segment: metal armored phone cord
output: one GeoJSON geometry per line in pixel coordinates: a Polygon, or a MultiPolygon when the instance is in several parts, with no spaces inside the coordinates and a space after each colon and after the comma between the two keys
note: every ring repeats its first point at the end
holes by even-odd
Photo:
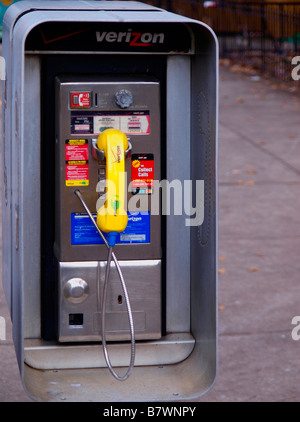
{"type": "Polygon", "coordinates": [[[122,381],[126,380],[132,372],[134,366],[135,356],[135,339],[133,319],[131,307],[125,281],[118,261],[111,247],[108,243],[104,235],[98,226],[96,222],[82,197],[82,196],[79,190],[75,190],[74,194],[78,197],[87,213],[93,224],[97,230],[108,249],[107,266],[106,265],[105,279],[103,291],[102,310],[102,343],[105,360],[108,367],[111,373],[117,380],[122,381]],[[131,354],[130,363],[127,371],[124,376],[119,376],[113,369],[109,358],[109,354],[107,348],[105,336],[105,322],[107,289],[110,271],[110,265],[112,258],[114,262],[119,276],[123,291],[125,299],[129,321],[131,341],[131,354]]]}

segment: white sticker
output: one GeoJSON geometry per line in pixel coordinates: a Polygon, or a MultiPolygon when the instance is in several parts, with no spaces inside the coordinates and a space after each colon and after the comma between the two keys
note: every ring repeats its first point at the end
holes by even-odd
{"type": "Polygon", "coordinates": [[[134,134],[143,135],[150,134],[150,115],[114,115],[116,116],[108,115],[98,115],[94,117],[94,133],[98,134],[109,128],[117,129],[127,134],[134,134]]]}

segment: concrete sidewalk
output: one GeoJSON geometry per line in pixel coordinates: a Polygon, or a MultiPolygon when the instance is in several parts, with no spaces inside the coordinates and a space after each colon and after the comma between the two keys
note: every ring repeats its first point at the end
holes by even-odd
{"type": "MultiPolygon", "coordinates": [[[[295,315],[300,315],[300,111],[300,98],[295,94],[280,89],[272,82],[257,78],[250,74],[233,72],[228,66],[221,66],[220,73],[219,169],[219,374],[213,389],[198,401],[204,402],[281,401],[300,401],[300,364],[298,360],[300,343],[291,339],[292,328],[291,321],[295,315]]],[[[1,289],[0,294],[0,316],[5,317],[7,340],[0,342],[0,401],[31,401],[24,392],[19,377],[11,335],[11,325],[5,300],[1,289]]]]}
{"type": "Polygon", "coordinates": [[[246,74],[234,73],[225,68],[221,68],[220,81],[219,154],[219,375],[213,390],[200,401],[300,401],[300,364],[299,357],[300,343],[291,339],[292,317],[300,314],[300,101],[300,97],[278,89],[278,85],[246,74]]]}

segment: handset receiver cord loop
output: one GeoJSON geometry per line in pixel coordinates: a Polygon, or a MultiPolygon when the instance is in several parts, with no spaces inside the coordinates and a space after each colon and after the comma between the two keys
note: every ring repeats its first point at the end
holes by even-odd
{"type": "Polygon", "coordinates": [[[133,319],[131,307],[128,293],[126,285],[121,268],[117,259],[112,249],[114,249],[109,245],[105,236],[99,228],[97,224],[85,202],[80,192],[77,188],[74,193],[79,199],[96,229],[100,235],[105,244],[108,249],[108,253],[103,292],[102,309],[102,343],[105,360],[108,367],[111,373],[117,380],[122,381],[126,380],[132,372],[134,366],[135,358],[135,336],[133,319]],[[127,370],[124,376],[120,376],[116,373],[112,367],[109,357],[109,353],[108,353],[105,335],[105,326],[106,322],[105,318],[106,310],[106,304],[107,290],[109,278],[111,260],[113,259],[117,270],[124,294],[127,311],[129,322],[131,342],[131,353],[130,362],[127,370]]]}

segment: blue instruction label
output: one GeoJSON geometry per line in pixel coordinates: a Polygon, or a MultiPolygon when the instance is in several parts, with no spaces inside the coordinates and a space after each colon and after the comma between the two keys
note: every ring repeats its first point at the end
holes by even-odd
{"type": "MultiPolygon", "coordinates": [[[[131,244],[150,243],[150,211],[145,212],[134,212],[132,213],[128,212],[128,223],[126,228],[123,232],[118,234],[116,242],[118,244],[131,244]]],[[[86,213],[71,213],[71,245],[77,245],[100,244],[104,243],[101,237],[86,213]]],[[[93,215],[96,221],[96,214],[93,215]]]]}

